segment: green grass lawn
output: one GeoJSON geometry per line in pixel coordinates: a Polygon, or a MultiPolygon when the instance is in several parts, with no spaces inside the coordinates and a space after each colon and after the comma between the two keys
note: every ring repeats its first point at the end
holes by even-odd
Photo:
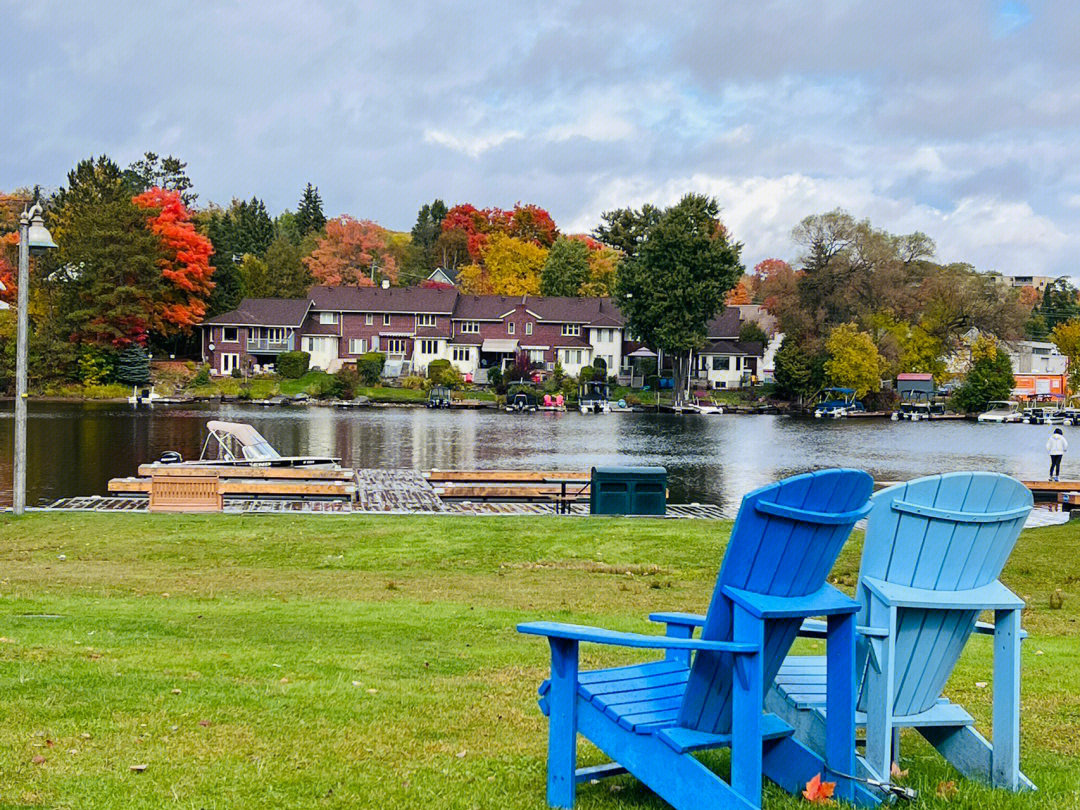
{"type": "MultiPolygon", "coordinates": [[[[521,619],[546,618],[656,633],[643,618],[652,610],[704,610],[731,524],[657,520],[422,517],[170,516],[35,513],[21,519],[0,518],[0,808],[544,808],[546,722],[533,700],[549,663],[546,643],[513,631],[521,619]]],[[[1080,531],[1074,526],[1025,531],[1003,578],[1030,603],[1025,616],[1022,765],[1041,791],[1021,797],[980,787],[958,777],[913,735],[906,735],[903,765],[928,808],[1080,808],[1080,531]],[[938,785],[955,781],[957,794],[938,799],[938,785]],[[1061,589],[1063,608],[1049,608],[1054,590],[1061,589]]],[[[990,699],[990,639],[974,637],[948,689],[989,731],[990,699]]],[[[663,804],[627,776],[579,790],[580,808],[661,808],[663,804]]],[[[585,646],[583,667],[642,659],[643,654],[585,646]]],[[[839,561],[835,578],[844,587],[854,583],[859,543],[852,541],[839,561]]],[[[764,806],[789,809],[806,804],[768,786],[764,806]]],[[[583,762],[601,762],[596,750],[582,745],[583,762]]]]}

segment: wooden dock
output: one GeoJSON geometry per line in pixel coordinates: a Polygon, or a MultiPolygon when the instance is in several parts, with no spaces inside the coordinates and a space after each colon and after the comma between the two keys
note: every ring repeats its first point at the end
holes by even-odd
{"type": "Polygon", "coordinates": [[[1080,495],[1080,481],[1023,481],[1024,486],[1031,490],[1036,501],[1051,501],[1056,502],[1060,500],[1060,495],[1072,493],[1080,495]]]}

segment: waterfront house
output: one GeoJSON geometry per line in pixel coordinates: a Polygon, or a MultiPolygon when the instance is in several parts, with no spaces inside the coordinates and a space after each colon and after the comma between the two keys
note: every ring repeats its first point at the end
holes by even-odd
{"type": "MultiPolygon", "coordinates": [[[[452,288],[418,287],[377,288],[315,286],[304,299],[245,299],[236,310],[210,318],[203,324],[203,358],[215,374],[229,374],[234,368],[269,369],[280,351],[301,350],[309,353],[311,367],[333,372],[369,351],[386,355],[385,375],[423,374],[432,360],[447,359],[460,373],[478,382],[486,382],[489,369],[507,367],[522,351],[542,370],[551,372],[557,363],[571,376],[602,359],[609,374],[628,373],[631,361],[627,355],[641,344],[628,343],[623,316],[611,299],[534,296],[465,295],[452,288]]],[[[763,346],[737,341],[742,317],[741,307],[728,307],[709,325],[709,344],[701,354],[705,382],[710,387],[734,387],[755,374],[760,364],[763,346]]]]}

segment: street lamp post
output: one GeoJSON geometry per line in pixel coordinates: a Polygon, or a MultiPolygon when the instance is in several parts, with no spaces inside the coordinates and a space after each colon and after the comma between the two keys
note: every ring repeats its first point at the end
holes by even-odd
{"type": "Polygon", "coordinates": [[[13,514],[20,515],[25,511],[27,458],[26,451],[27,400],[29,256],[31,252],[38,253],[57,247],[44,224],[41,207],[36,202],[29,210],[25,210],[20,217],[17,308],[16,378],[14,459],[13,472],[13,514]]]}

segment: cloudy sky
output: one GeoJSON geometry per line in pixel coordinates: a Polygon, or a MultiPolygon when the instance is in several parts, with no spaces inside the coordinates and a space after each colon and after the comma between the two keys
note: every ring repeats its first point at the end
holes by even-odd
{"type": "Polygon", "coordinates": [[[673,201],[689,190],[715,194],[750,266],[766,256],[797,257],[789,231],[803,216],[840,206],[893,232],[924,230],[936,240],[941,261],[966,260],[1004,273],[1075,274],[1074,257],[1080,253],[1080,4],[1066,0],[730,2],[391,2],[202,2],[198,0],[91,3],[1,0],[0,190],[38,183],[55,188],[77,159],[104,152],[125,165],[148,149],[186,159],[202,203],[258,194],[274,212],[294,206],[306,181],[319,185],[328,214],[349,213],[397,229],[409,229],[420,205],[432,199],[509,207],[518,199],[547,207],[565,231],[588,231],[606,208],[673,201]]]}

